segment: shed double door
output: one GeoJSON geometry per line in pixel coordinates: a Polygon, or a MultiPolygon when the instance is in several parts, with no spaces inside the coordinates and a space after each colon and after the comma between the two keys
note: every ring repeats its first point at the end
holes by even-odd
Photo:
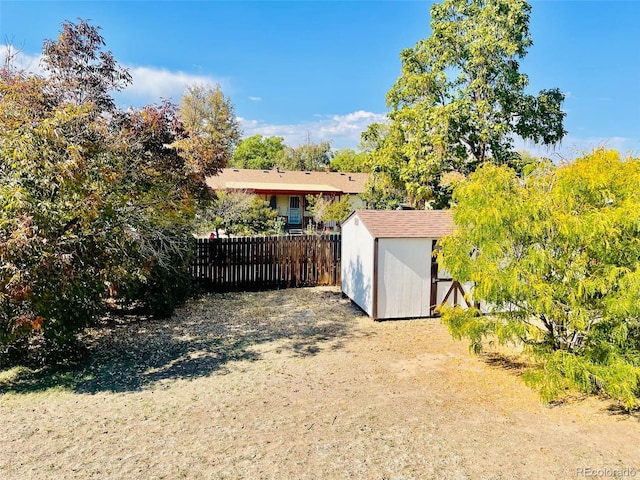
{"type": "Polygon", "coordinates": [[[430,302],[431,239],[413,238],[382,238],[378,240],[377,265],[377,297],[374,318],[382,319],[427,317],[431,315],[430,302]]]}

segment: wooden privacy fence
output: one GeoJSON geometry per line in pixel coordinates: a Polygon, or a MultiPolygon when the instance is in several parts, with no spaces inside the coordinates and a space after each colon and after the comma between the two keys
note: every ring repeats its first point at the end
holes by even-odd
{"type": "Polygon", "coordinates": [[[321,235],[254,237],[196,239],[195,256],[191,266],[192,275],[203,283],[206,287],[216,291],[233,290],[296,287],[340,284],[340,234],[321,235]]]}

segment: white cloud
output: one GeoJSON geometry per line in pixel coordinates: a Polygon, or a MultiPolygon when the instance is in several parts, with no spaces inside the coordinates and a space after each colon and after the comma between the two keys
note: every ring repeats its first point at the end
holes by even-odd
{"type": "Polygon", "coordinates": [[[159,102],[161,98],[171,99],[177,103],[182,96],[186,87],[195,84],[207,84],[212,85],[225,83],[218,79],[204,75],[197,75],[179,71],[175,72],[169,70],[150,67],[145,67],[127,66],[128,70],[132,77],[132,84],[123,91],[122,95],[138,103],[159,102]]]}
{"type": "Polygon", "coordinates": [[[623,137],[579,137],[567,135],[560,144],[552,147],[531,144],[518,138],[515,143],[516,148],[526,150],[534,156],[541,156],[549,158],[555,161],[570,161],[576,158],[580,157],[596,148],[616,149],[622,156],[636,156],[640,155],[640,142],[634,139],[623,137]]]}
{"type": "Polygon", "coordinates": [[[44,72],[40,64],[41,55],[30,55],[23,52],[18,48],[9,44],[2,44],[0,47],[0,64],[4,65],[9,57],[12,56],[12,63],[17,69],[39,74],[43,74],[44,72]]]}
{"type": "Polygon", "coordinates": [[[334,149],[345,148],[356,148],[360,141],[360,134],[372,123],[383,123],[387,121],[386,115],[359,110],[345,115],[313,115],[314,120],[297,124],[269,124],[259,120],[239,119],[245,135],[250,136],[259,134],[265,136],[279,136],[284,138],[287,145],[295,146],[305,143],[309,137],[313,142],[330,141],[334,149]]]}
{"type": "Polygon", "coordinates": [[[261,101],[262,99],[261,97],[257,96],[249,96],[248,99],[252,101],[261,101]]]}
{"type": "MultiPolygon", "coordinates": [[[[170,98],[177,103],[182,96],[186,86],[196,84],[207,84],[214,85],[219,82],[224,90],[226,81],[206,75],[192,74],[180,71],[176,72],[160,68],[122,65],[128,69],[132,77],[132,84],[122,91],[113,95],[119,103],[124,100],[138,106],[148,103],[158,102],[163,98],[170,98]]],[[[16,67],[34,73],[45,74],[40,64],[42,55],[28,55],[11,45],[0,45],[0,64],[4,64],[9,55],[14,55],[13,63],[16,67]]]]}

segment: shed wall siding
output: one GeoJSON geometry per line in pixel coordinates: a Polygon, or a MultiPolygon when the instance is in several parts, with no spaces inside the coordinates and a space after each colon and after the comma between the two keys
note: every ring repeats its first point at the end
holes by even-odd
{"type": "Polygon", "coordinates": [[[430,301],[431,249],[432,239],[414,238],[399,238],[397,239],[380,239],[378,255],[378,307],[377,318],[381,319],[400,318],[425,317],[430,315],[430,301]]]}
{"type": "Polygon", "coordinates": [[[373,317],[373,261],[374,242],[372,237],[356,216],[351,218],[342,226],[341,259],[341,284],[342,292],[369,315],[373,317]]]}

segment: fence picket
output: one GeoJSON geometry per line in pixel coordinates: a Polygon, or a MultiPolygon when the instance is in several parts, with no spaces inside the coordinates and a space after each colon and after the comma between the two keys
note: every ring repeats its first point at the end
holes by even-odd
{"type": "Polygon", "coordinates": [[[191,274],[207,288],[216,291],[224,291],[324,285],[340,285],[340,234],[288,236],[196,239],[194,245],[194,256],[191,266],[191,274]]]}

